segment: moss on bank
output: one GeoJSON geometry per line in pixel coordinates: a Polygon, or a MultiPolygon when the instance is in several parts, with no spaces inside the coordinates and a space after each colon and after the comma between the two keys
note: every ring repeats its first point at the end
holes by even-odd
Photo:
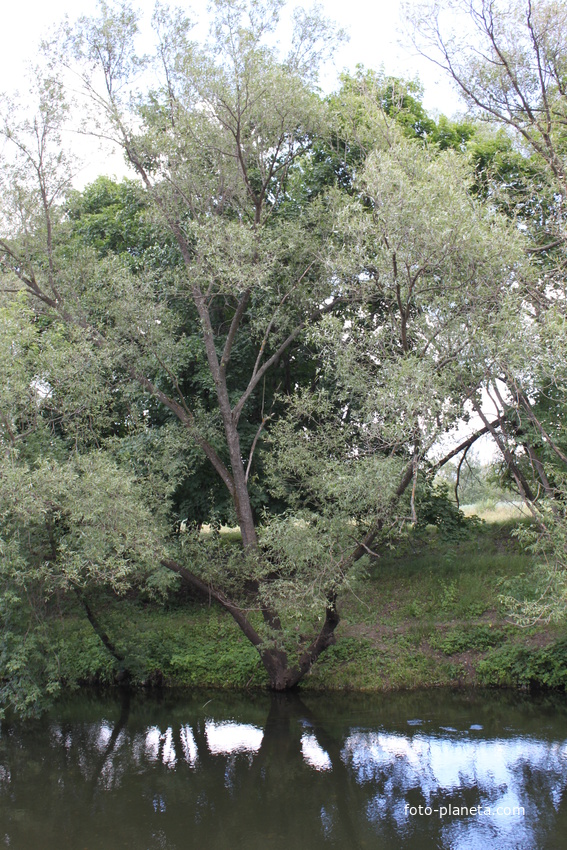
{"type": "MultiPolygon", "coordinates": [[[[486,524],[458,542],[446,542],[432,529],[409,538],[388,555],[372,562],[364,579],[340,600],[342,619],[337,631],[337,642],[320,659],[301,687],[310,690],[380,690],[450,685],[543,686],[565,688],[567,684],[567,642],[563,628],[541,626],[520,630],[509,623],[498,599],[501,580],[529,571],[530,562],[510,534],[512,524],[486,524]]],[[[240,688],[264,687],[267,681],[256,653],[229,616],[217,608],[189,600],[166,609],[132,600],[106,604],[101,614],[105,627],[124,656],[134,684],[156,686],[186,686],[240,688]]],[[[116,679],[116,665],[86,621],[67,619],[61,621],[56,643],[62,680],[110,683],[116,679]]]]}

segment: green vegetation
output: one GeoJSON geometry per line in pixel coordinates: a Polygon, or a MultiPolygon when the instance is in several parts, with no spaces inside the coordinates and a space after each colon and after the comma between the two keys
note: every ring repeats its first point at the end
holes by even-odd
{"type": "MultiPolygon", "coordinates": [[[[326,655],[308,680],[308,687],[335,687],[372,689],[474,684],[480,683],[479,664],[503,647],[527,647],[537,634],[542,641],[553,643],[557,631],[542,626],[525,631],[510,623],[500,600],[501,580],[529,571],[531,562],[511,534],[514,525],[507,523],[472,527],[468,534],[450,542],[430,526],[424,533],[410,534],[405,543],[370,565],[367,579],[343,600],[343,620],[338,630],[340,640],[326,655]],[[361,639],[363,649],[356,646],[361,639]],[[350,650],[342,648],[345,641],[350,650]]],[[[495,680],[484,675],[483,684],[495,684],[495,680]]]]}
{"type": "Polygon", "coordinates": [[[153,57],[138,42],[138,11],[125,0],[118,0],[63,28],[43,50],[26,101],[7,100],[0,131],[0,700],[24,712],[42,708],[62,685],[91,679],[245,684],[263,680],[279,692],[300,684],[336,686],[343,670],[348,687],[432,683],[476,675],[465,659],[505,651],[511,639],[503,612],[528,629],[539,621],[560,625],[567,613],[567,322],[565,241],[567,73],[564,8],[546,0],[533,12],[519,0],[508,15],[484,0],[461,4],[486,43],[481,53],[442,35],[436,6],[418,25],[468,95],[471,113],[465,120],[433,119],[423,109],[419,86],[361,68],[342,76],[338,90],[323,98],[316,80],[341,34],[317,9],[295,11],[287,45],[273,37],[283,9],[281,0],[214,0],[211,36],[197,43],[184,11],[155,7],[153,57]],[[118,184],[103,177],[81,192],[71,191],[73,156],[63,143],[74,138],[80,130],[114,141],[130,167],[131,179],[118,184]],[[530,513],[501,566],[494,537],[458,509],[462,497],[493,500],[508,492],[530,513]],[[486,434],[501,457],[489,474],[475,477],[467,453],[486,434]],[[435,462],[430,457],[474,411],[477,429],[435,462]],[[194,600],[220,607],[233,622],[205,616],[194,600]],[[236,542],[217,532],[222,524],[239,528],[236,542]],[[82,94],[65,90],[71,76],[82,94]]]}
{"type": "MultiPolygon", "coordinates": [[[[135,602],[117,604],[107,599],[101,612],[101,619],[108,633],[116,636],[116,643],[123,654],[132,682],[136,686],[199,686],[243,688],[265,684],[265,676],[261,675],[257,653],[243,637],[234,623],[220,612],[197,603],[189,603],[181,610],[165,610],[135,602]],[[127,620],[123,621],[125,607],[127,620]]],[[[115,684],[117,671],[113,659],[82,620],[64,619],[55,633],[63,681],[105,684],[115,684]]]]}
{"type": "MultiPolygon", "coordinates": [[[[337,629],[337,642],[328,649],[301,686],[311,690],[382,690],[447,685],[458,686],[475,684],[514,687],[567,688],[567,648],[563,630],[543,625],[522,630],[510,622],[500,601],[502,581],[530,570],[530,560],[513,535],[513,523],[470,526],[457,540],[449,541],[433,527],[410,533],[396,549],[367,565],[366,575],[340,597],[343,618],[337,629]]],[[[98,598],[97,618],[123,657],[133,687],[201,687],[254,689],[269,684],[257,654],[229,616],[218,607],[174,595],[166,606],[140,597],[121,601],[108,595],[98,598]]],[[[120,667],[77,610],[74,615],[62,617],[52,628],[47,645],[50,657],[56,660],[58,677],[52,689],[81,684],[113,685],[122,680],[120,667]]]]}

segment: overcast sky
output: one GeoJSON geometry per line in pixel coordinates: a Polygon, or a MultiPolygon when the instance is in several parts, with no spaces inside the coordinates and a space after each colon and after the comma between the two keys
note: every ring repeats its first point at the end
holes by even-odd
{"type": "MultiPolygon", "coordinates": [[[[401,0],[392,0],[371,4],[366,0],[322,0],[321,4],[326,15],[348,31],[350,42],[338,49],[335,64],[338,72],[344,68],[352,70],[358,62],[377,70],[382,64],[386,73],[405,77],[418,75],[425,87],[425,104],[428,109],[453,114],[458,108],[458,102],[448,82],[431,63],[398,44],[401,19],[401,0]]],[[[35,0],[13,0],[4,4],[0,34],[0,92],[16,88],[26,62],[33,59],[36,46],[52,25],[62,20],[66,14],[72,19],[97,10],[93,0],[52,0],[42,5],[35,0]]],[[[194,18],[206,21],[208,0],[195,0],[190,4],[179,4],[194,11],[194,18]]],[[[139,0],[133,5],[143,11],[145,18],[149,21],[155,0],[139,0]]],[[[329,73],[323,83],[327,91],[333,88],[336,76],[330,68],[329,73]]],[[[291,0],[289,8],[299,4],[295,0],[291,0]]]]}
{"type": "MultiPolygon", "coordinates": [[[[408,78],[419,78],[425,89],[424,103],[428,111],[452,116],[460,110],[460,103],[448,80],[436,66],[400,43],[402,26],[402,0],[390,0],[370,6],[367,0],[322,0],[323,13],[347,31],[350,40],[338,47],[332,64],[328,66],[320,82],[323,89],[328,93],[336,87],[338,74],[344,69],[353,70],[358,63],[373,69],[383,67],[386,74],[408,78]]],[[[0,92],[11,92],[20,87],[25,91],[24,75],[26,67],[33,61],[39,43],[67,14],[72,21],[81,15],[96,13],[97,5],[93,0],[55,0],[39,5],[36,0],[13,0],[3,8],[3,24],[0,30],[0,92]]],[[[81,157],[83,167],[76,172],[74,183],[79,189],[102,174],[119,178],[127,174],[122,154],[112,154],[108,147],[101,151],[98,143],[75,136],[70,144],[81,157]]],[[[194,0],[184,8],[192,11],[191,17],[201,23],[195,33],[204,38],[208,30],[208,0],[194,0]]],[[[151,33],[150,22],[155,0],[139,0],[134,5],[143,13],[142,30],[151,33]]],[[[283,29],[294,5],[302,5],[298,0],[291,0],[282,15],[283,29]]]]}
{"type": "MultiPolygon", "coordinates": [[[[408,78],[418,77],[425,89],[424,103],[428,111],[452,116],[460,110],[460,103],[448,80],[437,67],[410,48],[400,45],[402,25],[402,0],[395,0],[369,5],[368,0],[322,0],[321,4],[325,15],[347,31],[350,40],[338,47],[332,65],[328,66],[320,82],[323,89],[328,93],[336,87],[338,74],[344,69],[353,70],[358,63],[373,69],[383,67],[386,74],[408,78]]],[[[3,24],[0,30],[0,92],[11,92],[20,87],[25,91],[24,75],[26,67],[33,61],[39,43],[67,14],[72,21],[81,15],[96,13],[97,5],[93,0],[53,0],[41,5],[35,0],[11,0],[3,10],[3,24]]],[[[97,144],[75,137],[71,145],[80,155],[84,166],[76,174],[75,184],[79,189],[101,174],[119,178],[125,175],[125,165],[121,154],[112,155],[107,147],[102,153],[97,144]]],[[[190,16],[201,23],[195,33],[205,38],[208,30],[208,0],[193,0],[185,9],[194,12],[190,16]]],[[[134,4],[143,14],[142,30],[150,34],[150,22],[155,0],[139,0],[134,4]]],[[[290,17],[290,10],[296,5],[303,5],[297,0],[290,0],[282,15],[283,22],[290,17]]]]}

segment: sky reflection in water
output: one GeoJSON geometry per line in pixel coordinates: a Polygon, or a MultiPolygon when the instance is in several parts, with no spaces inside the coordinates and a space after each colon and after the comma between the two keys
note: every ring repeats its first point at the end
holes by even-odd
{"type": "Polygon", "coordinates": [[[201,694],[163,706],[142,700],[90,703],[86,715],[70,703],[55,717],[36,724],[4,724],[0,738],[0,846],[27,849],[81,846],[89,850],[124,848],[172,850],[269,847],[324,848],[340,845],[349,848],[467,848],[567,848],[567,722],[564,701],[535,704],[524,699],[502,705],[488,694],[488,704],[452,695],[448,704],[422,694],[419,719],[402,697],[370,698],[350,704],[347,697],[271,699],[264,695],[231,706],[225,694],[207,703],[201,694]]]}

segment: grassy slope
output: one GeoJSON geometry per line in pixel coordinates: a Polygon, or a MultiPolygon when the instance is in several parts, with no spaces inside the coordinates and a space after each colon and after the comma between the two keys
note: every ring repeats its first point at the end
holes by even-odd
{"type": "Polygon", "coordinates": [[[342,605],[343,619],[338,631],[338,641],[312,673],[308,687],[338,687],[366,689],[476,684],[480,683],[517,684],[511,676],[501,675],[498,659],[503,651],[515,657],[515,647],[540,647],[556,641],[561,635],[557,629],[542,627],[520,630],[509,623],[498,599],[501,580],[528,571],[530,562],[510,535],[511,523],[486,524],[467,539],[456,542],[446,542],[433,532],[412,539],[396,551],[374,563],[369,579],[355,596],[345,597],[342,605]],[[490,667],[496,658],[496,670],[490,667]]]}
{"type": "MultiPolygon", "coordinates": [[[[541,626],[523,631],[509,624],[498,600],[500,580],[528,571],[530,562],[510,534],[514,522],[487,523],[460,542],[447,542],[433,529],[412,537],[394,551],[370,564],[367,578],[340,600],[342,619],[337,632],[337,642],[319,661],[302,686],[308,689],[345,689],[378,690],[442,685],[487,684],[524,685],[536,682],[563,687],[567,685],[567,647],[547,650],[563,638],[564,629],[541,626]]],[[[256,653],[227,614],[213,607],[188,601],[164,611],[154,606],[123,600],[117,605],[108,605],[99,612],[104,626],[122,653],[137,682],[178,686],[255,687],[265,685],[265,678],[256,653]]],[[[61,623],[60,662],[62,675],[69,680],[114,681],[115,665],[86,621],[70,620],[61,623]]]]}

